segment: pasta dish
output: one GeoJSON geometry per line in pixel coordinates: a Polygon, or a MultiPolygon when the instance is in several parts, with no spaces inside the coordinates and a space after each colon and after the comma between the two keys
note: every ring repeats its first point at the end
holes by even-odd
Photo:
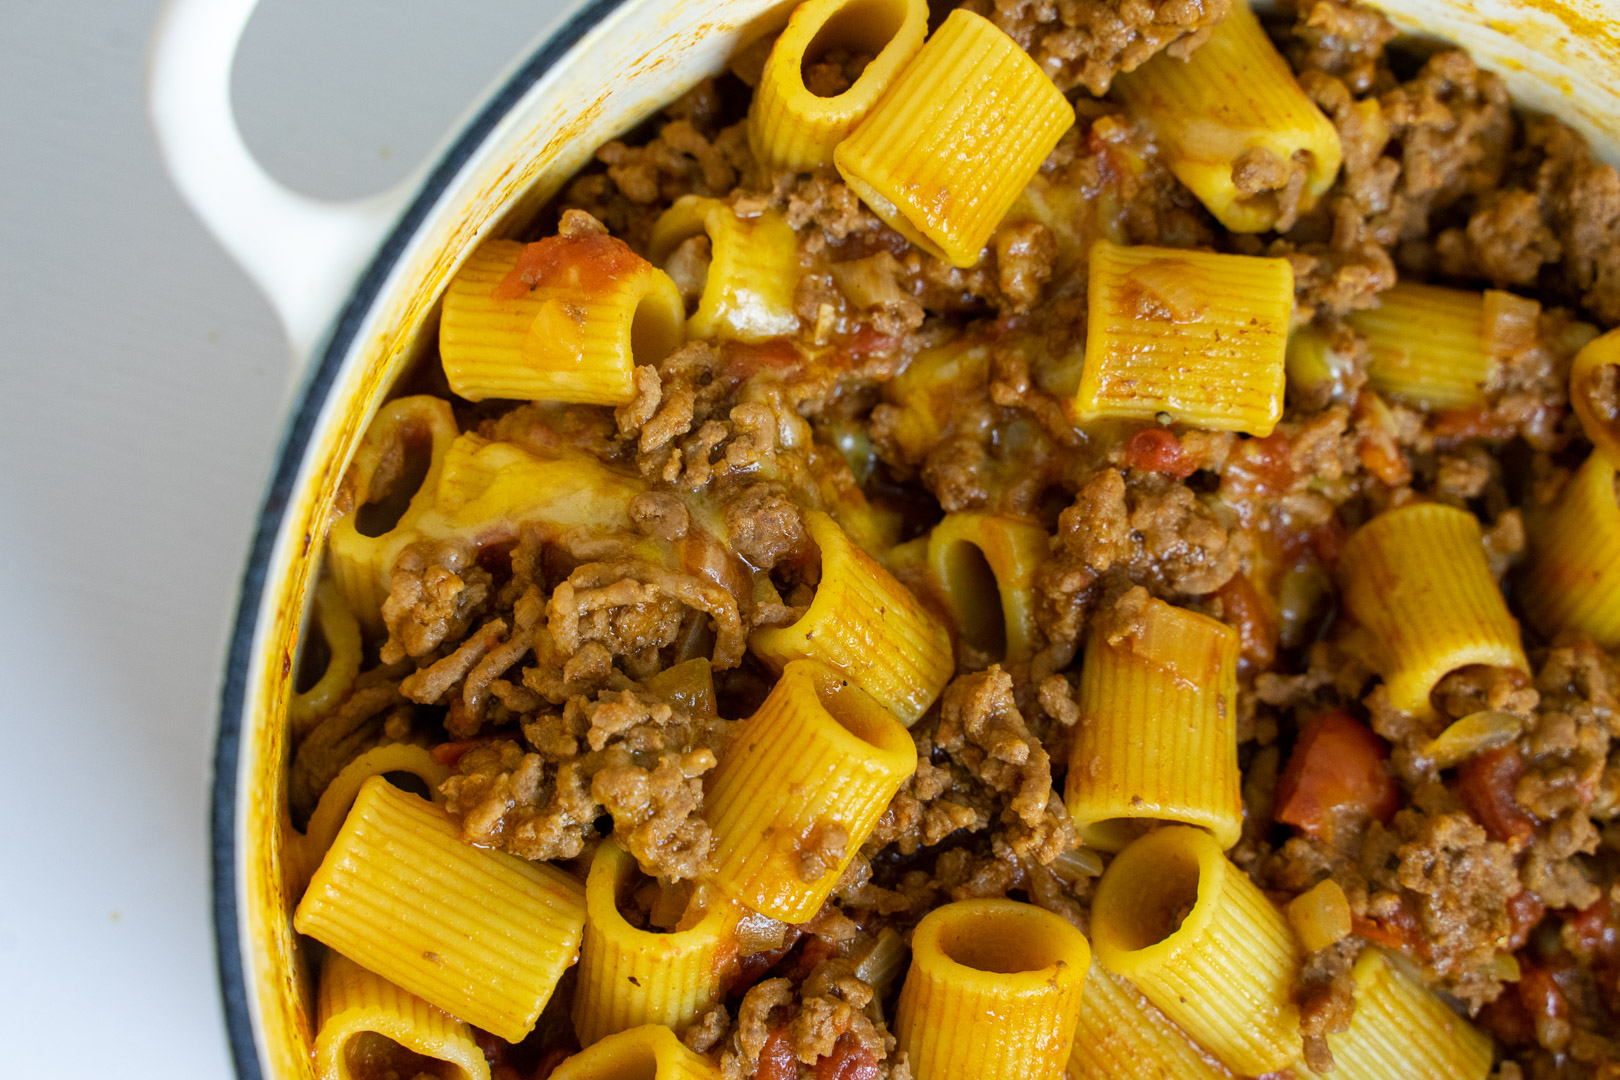
{"type": "Polygon", "coordinates": [[[1344,0],[1296,0],[1261,18],[1241,0],[810,0],[639,129],[605,145],[526,231],[469,250],[443,295],[435,350],[413,367],[370,422],[341,485],[294,671],[284,861],[314,1001],[315,1071],[326,1080],[1144,1080],[1620,1077],[1620,330],[1620,176],[1559,120],[1516,109],[1500,80],[1456,49],[1401,38],[1377,10],[1344,0]]]}

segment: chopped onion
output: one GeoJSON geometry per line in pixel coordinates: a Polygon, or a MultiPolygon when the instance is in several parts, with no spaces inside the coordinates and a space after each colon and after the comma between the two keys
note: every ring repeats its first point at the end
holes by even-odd
{"type": "Polygon", "coordinates": [[[1498,290],[1486,290],[1484,294],[1483,334],[1488,348],[1495,355],[1512,354],[1531,347],[1536,343],[1539,316],[1541,309],[1539,302],[1498,290]]]}
{"type": "Polygon", "coordinates": [[[1095,877],[1100,875],[1104,869],[1101,856],[1095,851],[1084,848],[1077,848],[1058,855],[1049,866],[1052,871],[1071,886],[1082,877],[1095,877]]]}
{"type": "Polygon", "coordinates": [[[1450,768],[1478,754],[1507,745],[1515,740],[1522,731],[1522,718],[1515,714],[1503,711],[1487,710],[1469,714],[1450,725],[1425,748],[1424,756],[1434,762],[1437,768],[1450,768]]]}

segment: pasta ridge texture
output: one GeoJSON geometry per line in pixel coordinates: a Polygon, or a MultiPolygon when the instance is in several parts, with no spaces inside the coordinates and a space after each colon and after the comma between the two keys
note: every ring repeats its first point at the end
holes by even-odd
{"type": "Polygon", "coordinates": [[[1420,1076],[1437,1080],[1482,1080],[1490,1072],[1493,1056],[1491,1040],[1456,1013],[1439,998],[1398,967],[1381,949],[1368,945],[1353,967],[1355,1006],[1348,1031],[1327,1037],[1335,1062],[1334,1076],[1340,1080],[1381,1080],[1394,1076],[1420,1076]]]}
{"type": "Polygon", "coordinates": [[[851,681],[816,661],[791,661],[763,704],[739,729],[714,771],[708,790],[706,815],[716,838],[714,882],[726,893],[752,909],[784,922],[803,922],[818,910],[917,762],[914,742],[891,714],[851,681]]]}
{"type": "Polygon", "coordinates": [[[1612,459],[1600,449],[1594,449],[1552,506],[1531,515],[1527,524],[1531,555],[1519,594],[1527,616],[1534,626],[1549,638],[1570,630],[1587,634],[1603,649],[1620,648],[1620,506],[1615,487],[1617,469],[1612,459]]]}
{"type": "Polygon", "coordinates": [[[1095,630],[1086,650],[1076,697],[1080,712],[1066,784],[1066,802],[1086,845],[1105,851],[1118,851],[1130,841],[1135,822],[1176,821],[1209,829],[1224,850],[1233,846],[1241,836],[1243,816],[1236,738],[1238,632],[1217,620],[1150,598],[1136,625],[1115,643],[1103,626],[1095,630]]]}
{"type": "Polygon", "coordinates": [[[1034,906],[1004,899],[961,900],[933,910],[918,924],[912,939],[912,961],[900,996],[895,1033],[919,1080],[1058,1080],[1069,1058],[1090,964],[1090,948],[1083,934],[1059,916],[1034,906]]]}
{"type": "Polygon", "coordinates": [[[748,114],[749,144],[756,158],[771,167],[803,171],[833,163],[834,149],[865,117],[924,43],[928,12],[926,0],[809,0],[798,5],[772,48],[748,114]],[[833,44],[869,44],[889,30],[889,36],[849,88],[833,97],[821,97],[804,86],[803,68],[812,45],[821,42],[825,30],[832,30],[834,37],[850,39],[833,44]],[[847,28],[835,25],[841,21],[857,23],[847,28]]]}
{"type": "Polygon", "coordinates": [[[1477,519],[1467,511],[1432,503],[1417,503],[1384,512],[1357,530],[1345,545],[1338,566],[1346,610],[1364,632],[1354,639],[1384,679],[1390,702],[1397,708],[1421,717],[1433,714],[1429,694],[1446,673],[1477,663],[1529,672],[1518,629],[1488,568],[1477,519]]]}
{"type": "Polygon", "coordinates": [[[1035,62],[993,23],[964,9],[955,9],[911,61],[870,114],[835,151],[834,162],[846,182],[876,214],[919,247],[962,268],[973,266],[994,230],[1065,131],[1074,123],[1074,110],[1035,62]]]}
{"type": "Polygon", "coordinates": [[[1132,982],[1163,1012],[1236,1073],[1258,1076],[1297,1063],[1304,1052],[1292,991],[1301,961],[1288,922],[1251,880],[1225,858],[1217,842],[1204,831],[1185,826],[1165,826],[1136,840],[1116,857],[1099,882],[1093,901],[1093,941],[1100,961],[1110,971],[1132,982]]]}
{"type": "Polygon", "coordinates": [[[1098,239],[1090,249],[1089,310],[1084,364],[1074,403],[1079,420],[1170,418],[1196,427],[1268,435],[1282,415],[1286,351],[1294,301],[1294,276],[1287,260],[1144,246],[1129,247],[1098,239]]]}
{"type": "Polygon", "coordinates": [[[554,867],[467,845],[443,810],[374,776],[363,784],[342,830],[314,875],[294,917],[295,928],[460,1019],[516,1043],[528,1033],[563,972],[576,958],[585,918],[584,888],[575,879],[554,867]]]}
{"type": "Polygon", "coordinates": [[[574,1029],[582,1046],[588,1046],[611,1034],[650,1023],[680,1029],[720,998],[725,967],[722,954],[728,946],[739,913],[731,903],[716,895],[700,921],[689,929],[664,934],[631,926],[619,909],[619,891],[636,873],[635,860],[611,840],[606,840],[595,855],[586,884],[587,915],[572,1013],[574,1029]]]}
{"type": "Polygon", "coordinates": [[[948,632],[915,596],[867,553],[856,547],[832,518],[824,512],[811,510],[804,513],[806,528],[821,554],[821,579],[807,612],[790,626],[754,631],[749,640],[750,649],[777,670],[796,658],[813,658],[838,670],[909,726],[931,706],[955,670],[948,632]]]}
{"type": "Polygon", "coordinates": [[[329,953],[323,965],[318,993],[315,1067],[322,1080],[364,1080],[363,1076],[356,1078],[350,1064],[350,1045],[356,1037],[371,1031],[415,1053],[434,1058],[450,1066],[457,1080],[490,1080],[489,1064],[467,1025],[355,963],[341,953],[329,953]]]}

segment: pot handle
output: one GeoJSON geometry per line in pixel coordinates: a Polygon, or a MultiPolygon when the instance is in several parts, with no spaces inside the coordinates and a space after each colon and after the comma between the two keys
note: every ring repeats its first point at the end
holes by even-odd
{"type": "Polygon", "coordinates": [[[258,0],[169,0],[160,16],[151,45],[148,102],[161,154],[180,192],[207,227],[270,301],[290,341],[297,378],[349,293],[354,282],[412,196],[414,177],[381,194],[349,202],[327,202],[303,196],[270,177],[252,156],[235,121],[231,104],[230,77],[237,46],[258,0]]]}

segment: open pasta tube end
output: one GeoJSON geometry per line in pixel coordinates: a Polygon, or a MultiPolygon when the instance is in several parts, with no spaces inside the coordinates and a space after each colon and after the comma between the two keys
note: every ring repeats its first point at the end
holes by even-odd
{"type": "Polygon", "coordinates": [[[624,242],[599,233],[550,237],[529,245],[503,240],[487,241],[474,251],[447,287],[440,327],[440,352],[446,376],[454,392],[475,402],[491,398],[621,405],[634,397],[633,367],[658,363],[684,340],[685,310],[679,290],[667,274],[633,253],[624,242]]]}
{"type": "Polygon", "coordinates": [[[1063,918],[1040,908],[1006,899],[978,899],[950,903],[927,914],[912,936],[912,961],[900,996],[895,1033],[919,1080],[1059,1080],[1069,1058],[1090,962],[1090,947],[1085,937],[1063,918]]]}

